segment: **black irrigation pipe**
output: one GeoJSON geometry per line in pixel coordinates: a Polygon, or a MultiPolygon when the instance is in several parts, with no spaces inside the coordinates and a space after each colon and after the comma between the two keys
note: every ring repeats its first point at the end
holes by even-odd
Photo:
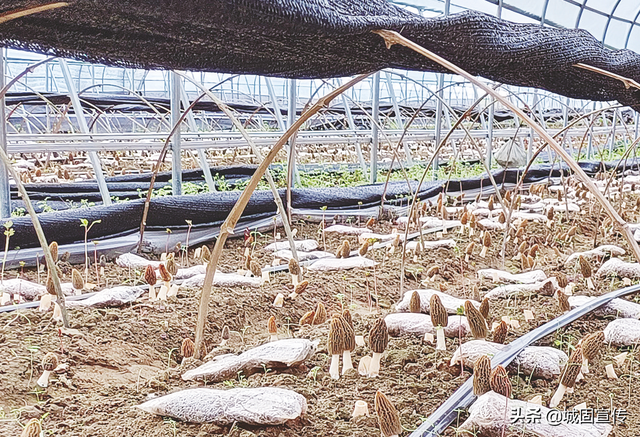
{"type": "MultiPolygon", "coordinates": [[[[558,317],[535,329],[525,334],[509,344],[507,348],[496,354],[491,360],[492,368],[498,365],[507,366],[526,347],[598,308],[608,303],[614,299],[640,292],[640,285],[632,285],[603,295],[558,317]]],[[[473,393],[473,378],[469,378],[465,383],[432,414],[409,437],[438,437],[458,416],[458,410],[469,407],[474,402],[476,397],[473,393]]]]}

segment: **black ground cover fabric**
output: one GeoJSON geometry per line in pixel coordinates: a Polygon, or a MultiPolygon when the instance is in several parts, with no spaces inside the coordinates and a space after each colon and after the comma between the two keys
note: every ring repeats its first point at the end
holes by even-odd
{"type": "MultiPolygon", "coordinates": [[[[147,68],[179,69],[258,74],[302,78],[346,76],[392,67],[414,70],[443,71],[442,67],[405,48],[397,46],[387,49],[381,38],[370,31],[378,29],[395,30],[474,74],[505,83],[546,89],[570,97],[603,101],[615,100],[640,110],[640,89],[626,89],[620,81],[574,67],[576,63],[583,62],[640,81],[640,56],[628,50],[610,51],[586,31],[561,29],[529,24],[514,24],[482,13],[469,11],[443,18],[430,19],[419,16],[382,0],[70,0],[70,6],[13,20],[0,26],[0,45],[108,64],[147,68]]],[[[50,0],[0,0],[0,13],[46,3],[50,0]]]]}

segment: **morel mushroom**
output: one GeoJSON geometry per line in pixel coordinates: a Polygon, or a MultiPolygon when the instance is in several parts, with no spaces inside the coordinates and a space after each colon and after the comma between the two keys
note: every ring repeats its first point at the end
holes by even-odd
{"type": "Polygon", "coordinates": [[[491,390],[490,382],[491,374],[491,360],[487,355],[483,355],[475,362],[473,370],[473,391],[475,396],[480,396],[486,393],[491,390]]]}
{"type": "Polygon", "coordinates": [[[181,345],[180,352],[183,358],[188,358],[192,357],[195,353],[195,343],[191,339],[187,337],[188,338],[184,338],[181,345]]]}
{"type": "Polygon", "coordinates": [[[511,397],[512,390],[512,386],[507,373],[504,367],[499,365],[491,372],[490,381],[490,386],[493,391],[506,397],[507,398],[511,397]]]}
{"type": "Polygon", "coordinates": [[[249,269],[254,277],[261,278],[262,276],[262,270],[257,262],[253,261],[251,261],[250,265],[250,269],[249,269]]]}
{"type": "Polygon", "coordinates": [[[482,241],[483,246],[481,251],[480,253],[480,257],[485,258],[488,250],[490,248],[492,241],[489,231],[485,231],[482,241]]]}
{"type": "Polygon", "coordinates": [[[348,258],[350,255],[350,244],[348,240],[344,240],[341,245],[336,252],[336,258],[348,258]]]}
{"type": "Polygon", "coordinates": [[[583,257],[585,256],[580,255],[579,258],[579,263],[581,272],[587,283],[588,287],[588,288],[593,289],[595,288],[593,282],[591,278],[592,274],[592,271],[590,263],[583,257]]]}
{"type": "Polygon", "coordinates": [[[21,433],[20,437],[40,437],[42,433],[42,427],[40,422],[37,418],[32,418],[27,424],[21,433]]]}
{"type": "Polygon", "coordinates": [[[230,337],[230,331],[228,326],[226,325],[225,325],[222,330],[221,335],[221,340],[220,347],[226,346],[227,343],[230,337]]]}
{"type": "Polygon", "coordinates": [[[58,260],[59,247],[57,242],[56,241],[52,241],[49,245],[49,250],[53,259],[53,260],[55,264],[58,260]]]}
{"type": "Polygon", "coordinates": [[[485,297],[482,301],[479,310],[482,316],[487,320],[489,319],[489,314],[490,308],[489,299],[485,297]]]}
{"type": "Polygon", "coordinates": [[[275,316],[271,316],[268,320],[267,327],[268,325],[268,331],[270,335],[270,340],[268,341],[276,341],[278,340],[277,331],[277,326],[275,316]]]}
{"type": "Polygon", "coordinates": [[[177,264],[175,260],[175,256],[172,252],[167,257],[165,262],[167,270],[172,276],[176,274],[178,270],[178,268],[177,264]]]}
{"type": "Polygon", "coordinates": [[[375,322],[370,331],[369,336],[369,342],[373,353],[371,362],[369,366],[369,377],[375,377],[379,375],[381,357],[387,346],[389,341],[388,329],[385,320],[381,318],[375,322]]]}
{"type": "Polygon", "coordinates": [[[556,293],[558,302],[561,312],[567,312],[571,310],[570,304],[568,300],[568,296],[566,294],[559,290],[558,289],[556,293]]]}
{"type": "Polygon", "coordinates": [[[564,395],[568,388],[573,388],[577,377],[580,372],[582,365],[582,349],[580,345],[578,345],[571,354],[565,366],[561,377],[559,386],[556,392],[550,401],[549,407],[554,408],[561,402],[564,395]]]}
{"type": "Polygon", "coordinates": [[[436,350],[446,350],[446,346],[444,333],[444,329],[448,324],[448,313],[437,294],[433,294],[430,299],[430,313],[432,324],[436,332],[437,341],[436,350]]]}
{"type": "Polygon", "coordinates": [[[295,259],[291,258],[289,261],[288,266],[291,277],[292,282],[295,286],[298,283],[299,279],[300,272],[300,268],[299,264],[295,259]]]}
{"type": "Polygon", "coordinates": [[[420,313],[421,311],[421,302],[419,293],[417,291],[413,291],[410,300],[409,305],[409,309],[411,313],[420,313]]]}
{"type": "Polygon", "coordinates": [[[340,375],[339,370],[339,363],[340,355],[344,352],[345,342],[345,328],[346,324],[343,324],[339,317],[335,317],[331,319],[329,333],[328,343],[327,345],[329,354],[331,355],[331,360],[329,373],[332,379],[339,379],[340,375]]]}
{"type": "Polygon", "coordinates": [[[354,328],[353,323],[353,319],[351,313],[348,309],[347,309],[343,311],[342,315],[343,319],[347,322],[351,329],[353,329],[354,328]]]}
{"type": "Polygon", "coordinates": [[[547,212],[546,216],[547,218],[546,222],[546,226],[551,228],[553,224],[554,220],[554,209],[552,205],[547,212]]]}
{"type": "Polygon", "coordinates": [[[159,264],[158,268],[160,276],[164,283],[164,287],[161,288],[158,294],[158,300],[166,300],[166,296],[167,292],[170,287],[170,281],[172,280],[172,276],[164,264],[159,264]]]}
{"type": "Polygon", "coordinates": [[[361,246],[358,251],[358,254],[363,257],[368,253],[369,247],[369,239],[365,240],[361,246]]]}
{"type": "Polygon", "coordinates": [[[207,262],[210,260],[211,256],[211,251],[208,246],[204,245],[201,247],[200,256],[201,260],[206,263],[207,262]]]}
{"type": "Polygon", "coordinates": [[[485,339],[487,335],[487,327],[486,322],[479,310],[475,308],[471,301],[467,300],[464,304],[465,312],[472,334],[475,339],[485,339]]]}
{"type": "Polygon", "coordinates": [[[43,369],[43,373],[37,381],[37,385],[44,388],[48,387],[48,383],[50,375],[58,365],[58,358],[54,353],[50,352],[45,355],[43,359],[41,364],[43,369]]]}
{"type": "Polygon", "coordinates": [[[564,292],[566,288],[568,285],[568,280],[567,276],[564,273],[560,272],[556,274],[556,277],[559,289],[564,292]]]}
{"type": "Polygon", "coordinates": [[[605,343],[605,336],[603,331],[598,331],[587,335],[583,338],[581,342],[582,356],[582,366],[581,371],[584,375],[589,373],[589,361],[593,360],[597,357],[605,343]]]}
{"type": "Polygon", "coordinates": [[[290,299],[294,300],[301,294],[305,291],[308,286],[309,282],[305,280],[295,285],[294,290],[289,296],[290,299]]]}
{"type": "Polygon", "coordinates": [[[84,289],[85,284],[81,274],[77,269],[73,268],[72,271],[72,286],[75,291],[78,296],[83,288],[84,289]]]}
{"type": "Polygon", "coordinates": [[[374,226],[375,222],[375,218],[371,217],[367,220],[367,221],[365,225],[368,228],[370,228],[374,226]]]}
{"type": "Polygon", "coordinates": [[[396,409],[386,396],[382,392],[378,390],[375,396],[375,410],[378,417],[378,423],[383,437],[398,437],[402,430],[402,428],[399,415],[396,409]]]}
{"type": "Polygon", "coordinates": [[[302,316],[299,321],[299,325],[313,324],[313,320],[315,316],[315,311],[309,311],[302,316]]]}
{"type": "Polygon", "coordinates": [[[466,246],[465,251],[465,262],[469,262],[470,256],[472,255],[474,247],[475,247],[475,242],[472,241],[466,246]]]}
{"type": "Polygon", "coordinates": [[[146,281],[149,285],[149,301],[155,301],[156,299],[155,285],[157,281],[157,277],[155,271],[151,265],[147,265],[144,273],[144,277],[146,281]]]}
{"type": "Polygon", "coordinates": [[[347,311],[344,312],[348,314],[349,320],[348,320],[343,316],[340,317],[341,322],[344,324],[344,341],[343,360],[343,364],[342,375],[345,375],[349,370],[354,369],[352,362],[351,355],[351,351],[355,350],[356,344],[355,333],[352,325],[350,313],[347,311]]]}
{"type": "Polygon", "coordinates": [[[317,305],[312,323],[314,325],[319,325],[324,323],[327,321],[328,317],[325,307],[320,301],[317,305]]]}
{"type": "Polygon", "coordinates": [[[504,344],[508,330],[508,325],[503,319],[496,327],[493,334],[493,342],[495,343],[504,344]]]}

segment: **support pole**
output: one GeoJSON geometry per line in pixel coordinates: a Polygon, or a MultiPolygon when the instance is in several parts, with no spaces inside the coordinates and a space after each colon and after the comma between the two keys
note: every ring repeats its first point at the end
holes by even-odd
{"type": "MultiPolygon", "coordinates": [[[[181,146],[181,135],[180,128],[176,128],[171,141],[172,161],[172,195],[182,195],[181,146]]],[[[176,126],[180,122],[181,114],[180,106],[181,92],[181,79],[173,70],[170,74],[170,90],[171,98],[170,102],[171,116],[171,122],[172,126],[176,126]]]]}
{"type": "Polygon", "coordinates": [[[279,130],[285,132],[285,125],[281,110],[275,92],[271,79],[268,77],[264,77],[267,87],[267,88],[273,107],[274,113],[279,130]]]}
{"type": "MultiPolygon", "coordinates": [[[[67,63],[66,59],[58,59],[69,95],[80,130],[83,134],[90,134],[82,106],[67,63]]],[[[111,205],[111,199],[102,170],[99,155],[92,150],[88,155],[95,174],[96,179],[102,199],[104,205],[111,205]]]]}
{"type": "Polygon", "coordinates": [[[370,183],[377,183],[378,160],[379,132],[378,126],[379,118],[380,83],[380,72],[376,72],[373,76],[373,82],[372,86],[373,90],[372,103],[372,135],[371,154],[370,177],[370,183]]]}
{"type": "MultiPolygon", "coordinates": [[[[289,79],[288,99],[287,128],[291,127],[295,122],[297,115],[297,79],[289,79]]],[[[291,182],[291,186],[295,187],[296,183],[299,183],[299,177],[296,165],[296,136],[294,135],[289,139],[288,158],[289,163],[288,168],[288,178],[291,182]]]]}
{"type": "MultiPolygon", "coordinates": [[[[348,128],[351,130],[356,131],[356,127],[348,100],[346,96],[342,93],[341,97],[347,119],[348,124],[348,128]]],[[[365,177],[367,173],[367,169],[360,144],[356,137],[355,147],[357,156],[362,172],[363,177],[365,177]]],[[[343,83],[338,82],[340,86],[343,83]]]]}
{"type": "MultiPolygon", "coordinates": [[[[210,192],[216,192],[215,185],[207,159],[206,154],[204,149],[198,148],[197,152],[201,167],[202,168],[205,180],[210,192]]],[[[192,111],[190,110],[186,117],[189,128],[192,133],[197,133],[197,124],[194,116],[192,111]]],[[[186,110],[190,105],[185,89],[181,86],[181,97],[182,107],[186,110]]]]}
{"type": "Polygon", "coordinates": [[[486,164],[488,169],[491,169],[492,164],[493,152],[493,132],[495,116],[495,99],[491,98],[491,103],[489,109],[489,113],[487,127],[487,136],[486,159],[486,164]]]}
{"type": "MultiPolygon", "coordinates": [[[[11,202],[9,176],[8,170],[3,161],[0,164],[0,218],[9,218],[11,215],[11,202]]],[[[5,110],[5,100],[4,93],[0,99],[0,146],[6,155],[7,152],[7,124],[5,110]]],[[[4,47],[0,52],[0,89],[5,88],[5,62],[4,58],[5,50],[4,47]]]]}
{"type": "MultiPolygon", "coordinates": [[[[397,127],[400,131],[404,130],[404,123],[400,111],[399,106],[393,86],[391,74],[392,73],[386,72],[385,73],[386,82],[388,90],[394,109],[397,127]]],[[[409,167],[413,166],[413,161],[410,150],[406,141],[403,141],[403,147],[406,158],[406,162],[409,167]]]]}
{"type": "MultiPolygon", "coordinates": [[[[435,126],[435,143],[434,147],[437,148],[440,143],[442,130],[443,97],[444,79],[444,74],[440,73],[438,74],[437,89],[437,94],[438,98],[436,103],[435,126]]],[[[437,180],[437,174],[439,167],[439,158],[437,154],[433,160],[433,180],[437,180]]]]}

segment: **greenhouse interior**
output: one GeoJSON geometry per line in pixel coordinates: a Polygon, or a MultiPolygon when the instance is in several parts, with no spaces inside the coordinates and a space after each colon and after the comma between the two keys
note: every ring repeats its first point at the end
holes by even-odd
{"type": "Polygon", "coordinates": [[[180,1],[0,0],[0,220],[3,226],[0,295],[0,436],[239,437],[337,436],[634,437],[640,435],[640,407],[633,400],[640,385],[640,3],[636,0],[191,0],[180,1]]]}

